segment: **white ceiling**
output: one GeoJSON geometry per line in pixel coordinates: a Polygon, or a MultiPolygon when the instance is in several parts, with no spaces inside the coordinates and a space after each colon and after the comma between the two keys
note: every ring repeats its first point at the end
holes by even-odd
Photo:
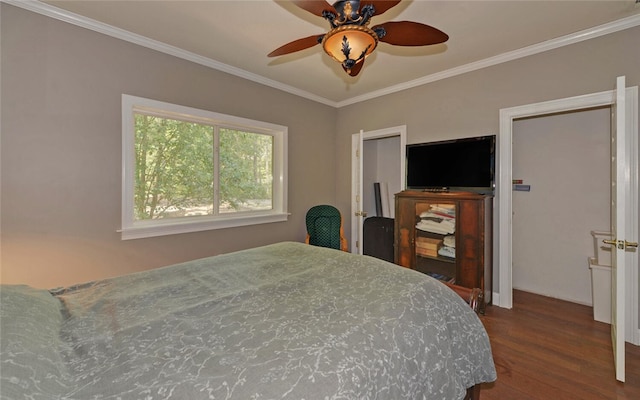
{"type": "MultiPolygon", "coordinates": [[[[338,106],[503,61],[628,27],[640,25],[640,5],[633,0],[581,1],[487,1],[483,0],[449,1],[406,0],[385,13],[372,19],[372,26],[387,21],[417,21],[433,26],[447,33],[451,38],[444,44],[422,47],[401,47],[380,43],[357,78],[350,77],[318,46],[278,58],[267,58],[267,54],[281,45],[302,37],[325,33],[328,29],[328,23],[286,1],[257,0],[161,1],[103,1],[95,0],[73,1],[48,1],[37,5],[46,9],[45,14],[61,14],[60,18],[101,31],[115,27],[131,33],[137,42],[142,37],[153,39],[156,47],[176,48],[208,65],[329,104],[338,106]]],[[[115,30],[114,36],[123,37],[123,31],[115,30]]],[[[3,0],[15,5],[17,0],[3,0]]]]}

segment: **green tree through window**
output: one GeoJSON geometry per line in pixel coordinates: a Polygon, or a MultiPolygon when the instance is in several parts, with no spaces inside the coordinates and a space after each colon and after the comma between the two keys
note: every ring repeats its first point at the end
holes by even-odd
{"type": "Polygon", "coordinates": [[[288,221],[287,127],[281,125],[123,94],[122,99],[122,223],[120,231],[123,240],[288,221]]]}
{"type": "Polygon", "coordinates": [[[219,153],[220,167],[220,212],[230,212],[251,209],[271,209],[272,205],[273,159],[273,140],[272,136],[227,129],[220,129],[220,149],[219,153]]]}
{"type": "Polygon", "coordinates": [[[217,127],[210,125],[136,113],[134,117],[135,125],[135,160],[136,164],[134,196],[134,208],[136,220],[186,217],[200,215],[211,215],[256,210],[272,209],[273,157],[273,136],[217,127]],[[218,157],[218,191],[215,185],[216,179],[216,153],[218,157]],[[217,153],[214,147],[219,142],[217,153]]]}

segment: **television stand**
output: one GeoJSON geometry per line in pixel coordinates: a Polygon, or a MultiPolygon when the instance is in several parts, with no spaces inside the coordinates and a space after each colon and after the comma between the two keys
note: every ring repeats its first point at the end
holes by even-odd
{"type": "Polygon", "coordinates": [[[480,289],[479,310],[484,310],[485,303],[491,303],[492,287],[492,220],[493,200],[491,196],[465,192],[431,193],[407,190],[396,194],[395,199],[394,259],[396,264],[421,272],[441,281],[466,288],[470,296],[476,288],[480,289]]]}

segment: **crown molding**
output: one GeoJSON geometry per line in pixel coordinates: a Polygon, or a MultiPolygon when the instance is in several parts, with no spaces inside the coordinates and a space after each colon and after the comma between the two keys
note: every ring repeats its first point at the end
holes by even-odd
{"type": "Polygon", "coordinates": [[[337,103],[338,108],[416,87],[451,77],[478,70],[488,67],[522,58],[609,34],[635,27],[640,25],[640,14],[638,14],[598,26],[536,44],[488,58],[467,64],[396,85],[345,100],[337,103]]]}
{"type": "Polygon", "coordinates": [[[245,79],[293,94],[316,102],[335,107],[338,103],[317,95],[247,71],[179,48],[171,45],[106,24],[35,0],[0,0],[2,2],[30,11],[81,27],[157,51],[183,59],[245,79]]]}
{"type": "Polygon", "coordinates": [[[635,15],[536,44],[433,74],[354,97],[340,102],[336,102],[314,94],[215,60],[118,28],[41,2],[37,0],[0,0],[2,2],[100,33],[183,59],[273,88],[332,107],[338,108],[424,85],[430,83],[499,64],[613,33],[640,25],[640,14],[635,15]]]}

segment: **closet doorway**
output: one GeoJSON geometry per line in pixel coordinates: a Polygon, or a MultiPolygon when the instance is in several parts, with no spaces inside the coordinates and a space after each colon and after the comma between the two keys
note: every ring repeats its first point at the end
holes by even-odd
{"type": "MultiPolygon", "coordinates": [[[[610,107],[616,103],[616,96],[626,98],[626,131],[625,151],[628,155],[624,164],[619,164],[624,170],[629,171],[628,184],[624,186],[627,194],[625,210],[627,225],[627,236],[634,240],[638,235],[638,87],[627,87],[621,95],[617,95],[615,90],[520,106],[500,110],[500,132],[498,138],[498,182],[495,201],[498,207],[494,235],[494,254],[497,255],[498,271],[496,286],[499,293],[494,293],[494,304],[507,308],[512,308],[512,216],[513,180],[518,178],[512,174],[512,158],[513,122],[519,119],[603,107],[610,107]]],[[[626,340],[636,344],[640,343],[640,330],[638,324],[638,293],[639,281],[637,252],[629,251],[625,253],[626,273],[626,282],[625,286],[626,300],[626,340]]]]}
{"type": "Polygon", "coordinates": [[[513,236],[513,288],[585,305],[592,306],[591,279],[588,258],[595,256],[593,238],[590,231],[610,231],[610,147],[611,107],[601,107],[592,109],[575,111],[517,119],[513,123],[513,179],[522,182],[521,190],[514,190],[512,194],[513,236]]]}
{"type": "Polygon", "coordinates": [[[406,125],[372,131],[362,132],[352,135],[352,180],[351,253],[362,254],[364,246],[363,227],[365,218],[373,216],[384,216],[393,219],[395,208],[395,193],[404,189],[406,133],[406,125]],[[376,192],[380,194],[376,202],[376,192]]]}

